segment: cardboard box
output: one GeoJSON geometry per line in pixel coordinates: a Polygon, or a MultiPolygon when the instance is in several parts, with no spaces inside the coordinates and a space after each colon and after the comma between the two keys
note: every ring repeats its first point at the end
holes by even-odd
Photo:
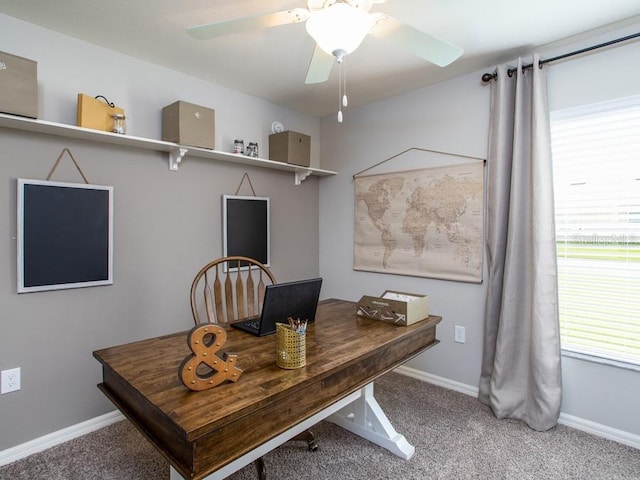
{"type": "Polygon", "coordinates": [[[28,59],[3,52],[0,52],[0,112],[32,118],[38,118],[37,62],[28,59]]]}
{"type": "Polygon", "coordinates": [[[357,304],[357,315],[364,317],[404,326],[409,325],[425,319],[429,317],[428,296],[387,290],[379,297],[367,296],[363,296],[357,304]]]}
{"type": "Polygon", "coordinates": [[[85,94],[79,93],[77,97],[77,125],[81,127],[104,131],[113,132],[113,115],[119,114],[124,116],[124,109],[116,106],[112,107],[104,100],[92,97],[85,94]]]}
{"type": "Polygon", "coordinates": [[[181,101],[177,101],[172,104],[167,106],[162,109],[162,140],[181,144],[210,149],[214,149],[215,145],[215,110],[201,106],[181,101]]]}
{"type": "Polygon", "coordinates": [[[269,135],[269,159],[286,163],[310,167],[310,136],[291,131],[286,131],[280,133],[269,135]]]}

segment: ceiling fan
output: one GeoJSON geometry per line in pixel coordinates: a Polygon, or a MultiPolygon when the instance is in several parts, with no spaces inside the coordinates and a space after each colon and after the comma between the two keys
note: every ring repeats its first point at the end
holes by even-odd
{"type": "MultiPolygon", "coordinates": [[[[190,27],[186,31],[196,39],[209,39],[230,34],[279,26],[293,23],[306,22],[305,26],[307,31],[317,43],[307,72],[305,83],[309,84],[325,82],[329,77],[334,63],[342,65],[345,57],[356,49],[368,34],[389,41],[397,46],[441,67],[447,66],[461,56],[463,52],[461,48],[439,39],[401,22],[383,13],[368,13],[374,3],[382,3],[386,0],[307,0],[307,8],[298,8],[190,27]]],[[[346,94],[342,95],[341,91],[342,103],[346,108],[346,94]]],[[[338,120],[341,121],[342,115],[341,109],[338,113],[338,120]]],[[[342,78],[339,87],[343,88],[342,78]]]]}

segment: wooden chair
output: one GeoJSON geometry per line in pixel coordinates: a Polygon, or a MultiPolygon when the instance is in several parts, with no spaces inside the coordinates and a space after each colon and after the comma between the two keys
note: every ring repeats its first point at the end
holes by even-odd
{"type": "Polygon", "coordinates": [[[202,267],[193,280],[191,288],[191,307],[194,321],[196,325],[206,322],[214,323],[226,326],[230,323],[249,317],[259,315],[261,311],[266,285],[277,283],[275,277],[268,267],[254,259],[242,256],[229,256],[214,260],[202,267]]]}
{"type": "MultiPolygon", "coordinates": [[[[196,326],[202,323],[210,322],[226,326],[230,323],[260,314],[262,307],[266,286],[277,283],[274,274],[262,263],[252,258],[241,256],[229,256],[214,260],[202,267],[193,280],[191,288],[191,307],[194,321],[196,326]]],[[[296,436],[291,440],[299,440],[307,442],[309,450],[314,451],[318,449],[318,444],[312,432],[308,430],[296,436]]],[[[254,461],[260,480],[266,480],[266,472],[262,457],[254,461]]]]}

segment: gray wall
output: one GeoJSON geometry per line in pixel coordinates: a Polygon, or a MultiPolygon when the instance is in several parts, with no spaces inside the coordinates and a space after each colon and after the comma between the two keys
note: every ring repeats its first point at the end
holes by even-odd
{"type": "MultiPolygon", "coordinates": [[[[323,168],[337,171],[339,175],[322,181],[320,187],[320,273],[325,279],[325,295],[357,300],[363,295],[375,295],[389,289],[428,294],[430,298],[430,312],[444,316],[438,330],[439,345],[407,364],[427,375],[434,375],[472,390],[478,386],[482,348],[485,285],[471,284],[353,271],[354,191],[352,175],[412,147],[417,147],[486,158],[488,141],[490,86],[482,85],[479,72],[407,94],[344,112],[344,124],[338,125],[334,115],[323,119],[321,126],[321,160],[323,168]],[[466,326],[466,344],[453,343],[454,325],[466,326]]],[[[640,436],[640,417],[636,414],[640,400],[640,373],[563,357],[564,399],[562,413],[640,436]]],[[[640,43],[636,42],[548,67],[550,108],[558,109],[620,97],[640,94],[640,85],[637,80],[640,73],[640,43]]],[[[615,38],[616,34],[585,39],[579,44],[544,52],[544,58],[615,38]]],[[[403,163],[397,159],[385,165],[390,169],[403,170],[403,163]]],[[[638,24],[617,33],[623,36],[638,31],[638,24]]],[[[357,95],[358,85],[350,85],[352,96],[357,95]]]]}
{"type": "MultiPolygon", "coordinates": [[[[202,264],[222,254],[221,194],[234,194],[247,171],[257,195],[271,198],[271,264],[279,281],[318,276],[318,202],[320,178],[312,176],[296,187],[291,173],[186,157],[177,173],[168,170],[167,154],[0,128],[0,256],[0,369],[22,367],[22,390],[0,396],[0,451],[114,410],[113,405],[95,388],[101,379],[101,369],[91,352],[96,349],[191,328],[192,320],[189,305],[189,284],[202,264]],[[61,150],[69,148],[91,183],[114,186],[114,285],[16,295],[16,178],[45,179],[61,150]]],[[[75,124],[76,93],[103,94],[123,107],[130,117],[128,133],[143,137],[160,138],[160,109],[178,99],[216,108],[216,142],[221,150],[230,148],[233,138],[255,139],[265,149],[272,120],[278,119],[290,128],[311,135],[314,163],[318,163],[319,120],[109,51],[0,15],[0,49],[39,61],[40,119],[75,124]]],[[[53,180],[83,182],[67,156],[54,175],[53,180]]],[[[252,195],[246,180],[239,194],[252,195]]]]}

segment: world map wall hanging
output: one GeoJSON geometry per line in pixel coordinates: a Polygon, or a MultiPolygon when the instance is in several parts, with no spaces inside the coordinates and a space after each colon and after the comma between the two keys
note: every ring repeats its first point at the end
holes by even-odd
{"type": "Polygon", "coordinates": [[[483,233],[483,161],[396,172],[355,176],[355,229],[354,270],[425,277],[477,283],[482,282],[483,233]]]}

